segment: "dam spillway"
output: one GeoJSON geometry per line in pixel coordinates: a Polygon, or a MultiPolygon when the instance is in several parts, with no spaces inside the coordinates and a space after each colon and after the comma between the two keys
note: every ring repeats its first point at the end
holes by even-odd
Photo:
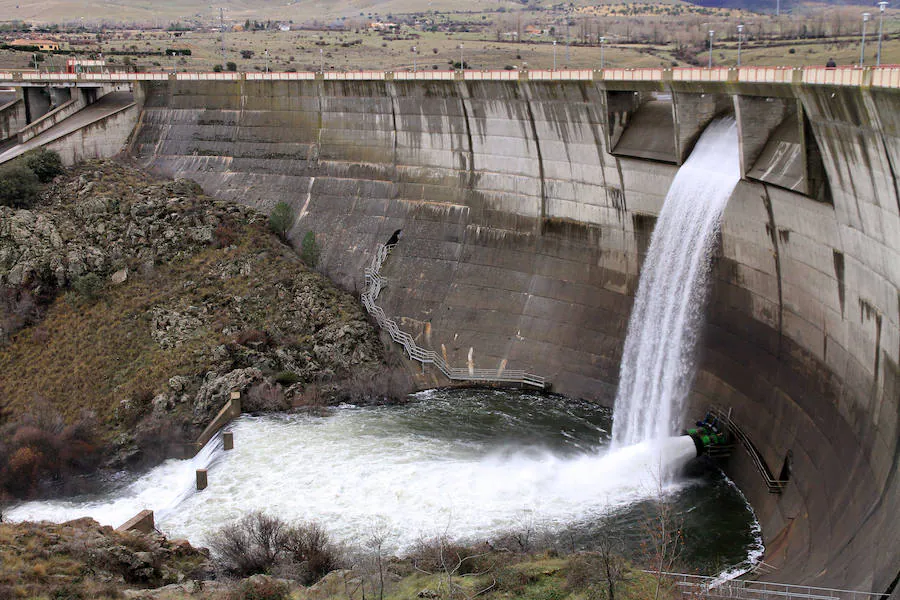
{"type": "Polygon", "coordinates": [[[895,90],[868,86],[796,83],[540,81],[158,81],[134,84],[140,111],[128,151],[142,164],[168,174],[196,179],[211,193],[266,209],[286,200],[302,215],[291,237],[314,231],[322,247],[322,270],[348,287],[359,289],[371,252],[400,228],[405,237],[382,273],[390,282],[379,301],[421,345],[446,355],[450,364],[523,369],[549,377],[557,392],[613,403],[626,330],[639,275],[666,190],[700,130],[717,114],[734,114],[739,127],[742,177],[725,211],[715,262],[706,336],[701,341],[697,376],[688,398],[689,410],[701,414],[710,403],[730,407],[774,474],[785,472],[789,483],[781,495],[770,494],[748,456],[735,452],[728,469],[758,513],[776,580],[884,591],[900,570],[898,506],[900,358],[900,212],[895,174],[900,170],[900,100],[895,90]]]}

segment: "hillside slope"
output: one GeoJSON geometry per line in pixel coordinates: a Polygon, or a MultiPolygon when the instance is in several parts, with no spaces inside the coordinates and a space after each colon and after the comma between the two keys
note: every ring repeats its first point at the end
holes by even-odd
{"type": "Polygon", "coordinates": [[[0,209],[0,284],[6,300],[0,313],[0,331],[7,329],[0,356],[0,423],[59,422],[54,429],[80,422],[93,424],[101,444],[113,443],[119,461],[153,461],[175,453],[205,425],[233,391],[245,391],[245,410],[280,410],[309,401],[322,401],[322,390],[333,395],[348,392],[342,382],[352,379],[357,392],[364,377],[371,393],[375,373],[383,372],[383,347],[357,300],[302,263],[293,251],[269,232],[264,219],[251,210],[206,197],[192,181],[155,182],[147,175],[113,162],[83,165],[59,177],[43,194],[43,203],[31,210],[0,209]],[[40,299],[53,299],[42,309],[40,299]]]}

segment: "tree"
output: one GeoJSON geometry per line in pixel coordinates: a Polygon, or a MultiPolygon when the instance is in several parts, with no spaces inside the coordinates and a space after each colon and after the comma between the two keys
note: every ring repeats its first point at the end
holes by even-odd
{"type": "Polygon", "coordinates": [[[0,205],[16,208],[30,208],[37,200],[40,181],[37,175],[22,161],[16,160],[0,168],[0,205]]]}
{"type": "Polygon", "coordinates": [[[237,71],[237,67],[236,63],[232,61],[228,61],[226,64],[226,70],[230,72],[235,72],[237,71]]]}
{"type": "Polygon", "coordinates": [[[662,583],[668,573],[672,571],[683,550],[683,519],[670,499],[665,495],[664,486],[666,475],[661,464],[652,474],[654,483],[654,496],[641,527],[644,535],[643,552],[656,579],[654,600],[658,600],[662,583]]]}
{"type": "Polygon", "coordinates": [[[269,225],[271,230],[283,240],[286,240],[287,234],[293,225],[294,217],[291,206],[284,202],[279,202],[273,209],[269,217],[269,225]]]}
{"type": "Polygon", "coordinates": [[[214,72],[219,73],[223,71],[222,65],[218,64],[216,64],[215,66],[214,64],[213,70],[214,72]]]}
{"type": "Polygon", "coordinates": [[[301,258],[308,267],[315,268],[317,265],[319,260],[320,252],[314,233],[310,231],[305,234],[301,244],[301,258]]]}
{"type": "Polygon", "coordinates": [[[45,147],[27,152],[23,156],[25,165],[34,172],[40,182],[45,183],[50,181],[63,171],[61,159],[58,153],[48,150],[45,147]]]}

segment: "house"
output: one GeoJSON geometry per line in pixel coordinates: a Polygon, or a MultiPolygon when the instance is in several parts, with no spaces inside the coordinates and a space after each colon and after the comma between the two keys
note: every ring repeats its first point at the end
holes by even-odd
{"type": "Polygon", "coordinates": [[[57,41],[42,39],[20,39],[12,41],[9,45],[15,47],[36,47],[41,51],[56,51],[60,50],[60,45],[57,41]]]}
{"type": "Polygon", "coordinates": [[[534,25],[526,25],[523,32],[527,35],[531,35],[533,36],[540,35],[544,34],[544,30],[534,25]]]}

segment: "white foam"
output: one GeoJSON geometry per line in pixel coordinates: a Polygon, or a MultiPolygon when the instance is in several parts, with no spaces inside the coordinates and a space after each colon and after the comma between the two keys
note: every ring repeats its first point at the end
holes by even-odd
{"type": "Polygon", "coordinates": [[[256,508],[290,519],[314,519],[323,523],[339,539],[356,544],[376,520],[386,525],[397,552],[409,547],[422,537],[447,532],[457,538],[478,541],[518,526],[524,513],[546,526],[559,527],[594,518],[638,500],[679,489],[677,482],[660,486],[658,472],[682,466],[695,455],[693,443],[687,436],[637,445],[606,453],[562,457],[546,451],[500,450],[486,454],[480,445],[452,442],[381,427],[375,411],[346,409],[326,418],[299,416],[243,417],[234,423],[235,450],[217,453],[209,465],[209,488],[192,494],[196,461],[167,461],[109,499],[89,502],[61,501],[27,503],[10,511],[11,520],[42,519],[58,521],[87,515],[115,527],[146,507],[156,512],[157,526],[167,534],[203,543],[210,532],[256,508]]]}

